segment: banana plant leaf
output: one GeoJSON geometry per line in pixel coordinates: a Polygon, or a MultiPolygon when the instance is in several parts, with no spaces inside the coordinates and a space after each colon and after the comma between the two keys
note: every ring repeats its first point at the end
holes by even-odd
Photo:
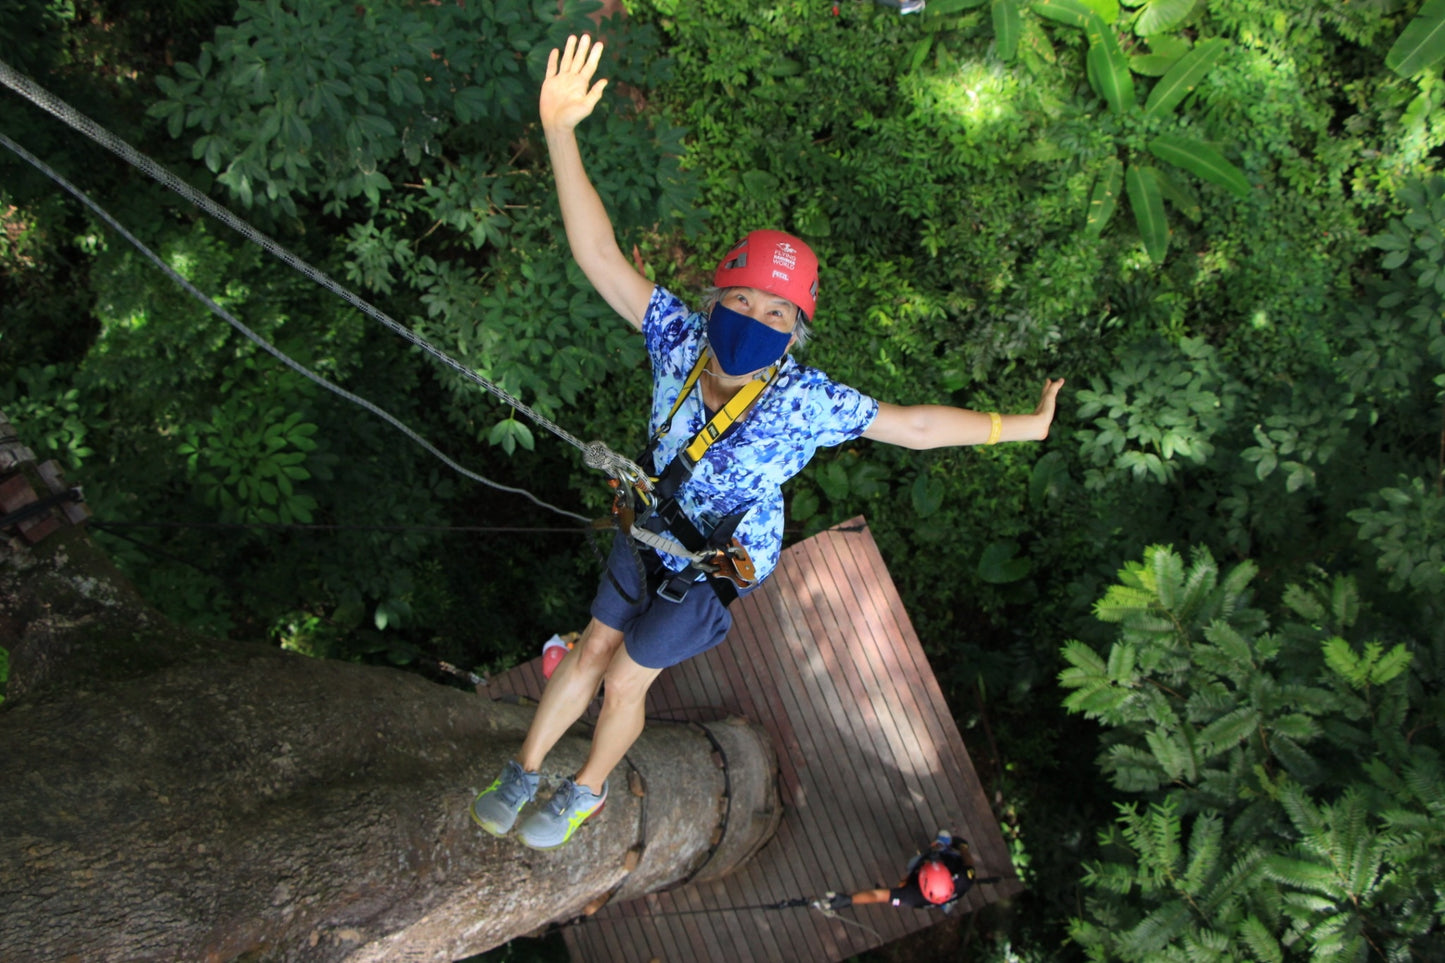
{"type": "Polygon", "coordinates": [[[1032,4],[1032,10],[1042,17],[1082,29],[1086,27],[1090,17],[1095,14],[1091,9],[1079,0],[1040,0],[1032,4]]]}
{"type": "Polygon", "coordinates": [[[1147,148],[1155,157],[1188,171],[1205,180],[1224,188],[1242,199],[1249,196],[1250,184],[1244,173],[1213,148],[1200,141],[1174,134],[1160,135],[1149,143],[1147,148]]]}
{"type": "Polygon", "coordinates": [[[1121,113],[1135,105],[1135,91],[1133,78],[1128,68],[1128,62],[1120,46],[1115,32],[1096,15],[1091,14],[1086,31],[1089,41],[1087,60],[1091,82],[1095,84],[1096,91],[1109,105],[1114,112],[1121,113]]]}
{"type": "Polygon", "coordinates": [[[1167,114],[1184,99],[1219,61],[1225,51],[1225,42],[1221,39],[1210,39],[1202,42],[1175,63],[1153,88],[1146,101],[1144,110],[1146,117],[1161,117],[1167,114]]]}
{"type": "Polygon", "coordinates": [[[1099,236],[1107,225],[1116,210],[1120,191],[1123,186],[1123,164],[1117,157],[1109,157],[1103,164],[1092,193],[1086,218],[1085,231],[1094,236],[1099,236]]]}
{"type": "Polygon", "coordinates": [[[1417,14],[1407,25],[1386,56],[1385,65],[1400,76],[1407,78],[1432,67],[1445,57],[1445,0],[1428,0],[1417,14]]]}
{"type": "Polygon", "coordinates": [[[992,0],[992,16],[995,34],[996,49],[1001,60],[1007,63],[1015,59],[1022,28],[1020,11],[1017,0],[992,0]]]}
{"type": "Polygon", "coordinates": [[[1130,164],[1125,174],[1125,187],[1136,222],[1147,253],[1154,264],[1162,263],[1167,253],[1169,238],[1169,232],[1164,210],[1162,196],[1152,167],[1135,162],[1130,164]]]}

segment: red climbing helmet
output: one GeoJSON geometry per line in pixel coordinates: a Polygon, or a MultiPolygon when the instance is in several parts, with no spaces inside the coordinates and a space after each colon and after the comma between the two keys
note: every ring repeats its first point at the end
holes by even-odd
{"type": "Polygon", "coordinates": [[[929,858],[920,866],[918,876],[918,885],[925,899],[936,905],[948,902],[955,894],[953,875],[940,859],[929,858]]]}
{"type": "Polygon", "coordinates": [[[816,255],[802,240],[783,232],[768,230],[752,231],[731,249],[720,263],[715,274],[714,283],[717,287],[751,287],[785,298],[800,308],[807,319],[811,320],[815,310],[818,285],[818,263],[816,255]]]}

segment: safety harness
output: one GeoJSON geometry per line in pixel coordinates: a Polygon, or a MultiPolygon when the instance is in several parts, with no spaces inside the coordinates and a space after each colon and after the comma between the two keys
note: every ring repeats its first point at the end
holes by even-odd
{"type": "MultiPolygon", "coordinates": [[[[756,583],[756,572],[747,551],[733,535],[747,509],[727,516],[705,533],[685,513],[675,497],[710,448],[732,430],[772,382],[779,370],[776,364],[762,377],[747,382],[716,412],[659,476],[625,487],[613,481],[618,493],[613,506],[613,516],[634,541],[654,550],[645,557],[648,589],[667,601],[678,602],[704,576],[725,607],[737,598],[738,590],[756,583]],[[663,553],[686,558],[690,565],[676,573],[662,563],[663,553]]],[[[649,464],[661,440],[670,433],[674,418],[699,382],[711,355],[705,347],[684,382],[670,412],[651,439],[639,464],[649,464]]]]}

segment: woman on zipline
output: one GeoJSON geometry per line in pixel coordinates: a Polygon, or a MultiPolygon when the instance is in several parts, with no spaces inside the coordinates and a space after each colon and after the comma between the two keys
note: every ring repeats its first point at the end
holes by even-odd
{"type": "Polygon", "coordinates": [[[661,671],[721,643],[732,622],[726,604],[770,575],[781,552],[784,511],[781,484],[802,470],[817,448],[865,438],[915,449],[1045,439],[1063,380],[1046,380],[1037,409],[1028,415],[1003,415],[935,405],[901,406],[879,402],[789,357],[790,348],[806,339],[816,304],[819,263],[805,242],[777,231],[753,231],[724,255],[700,313],[640,274],[621,251],[605,208],[584,168],[574,129],[598,104],[608,81],[592,82],[604,47],[584,35],[551,52],[540,98],[540,112],[571,254],[599,294],[644,336],[653,371],[651,470],[661,475],[656,508],[641,537],[703,551],[751,576],[741,590],[727,578],[711,577],[685,557],[617,539],[581,639],[552,674],[519,754],[471,805],[473,819],[491,834],[506,835],[536,791],[545,754],[583,713],[605,681],[604,700],[585,765],[521,822],[520,841],[536,849],[558,848],[606,801],[609,775],[643,730],[645,693],[661,671]],[[633,555],[634,546],[645,560],[645,581],[633,555]]]}

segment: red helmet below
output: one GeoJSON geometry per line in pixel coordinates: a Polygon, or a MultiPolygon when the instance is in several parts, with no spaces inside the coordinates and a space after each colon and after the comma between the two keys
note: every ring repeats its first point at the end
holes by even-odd
{"type": "Polygon", "coordinates": [[[947,902],[955,896],[955,887],[952,873],[939,859],[927,859],[919,869],[918,884],[923,895],[931,904],[942,904],[947,902]]]}
{"type": "Polygon", "coordinates": [[[780,231],[761,230],[751,232],[728,252],[719,265],[713,281],[718,288],[750,287],[785,298],[800,308],[807,319],[812,320],[815,310],[818,285],[818,261],[812,250],[800,239],[780,231]]]}

